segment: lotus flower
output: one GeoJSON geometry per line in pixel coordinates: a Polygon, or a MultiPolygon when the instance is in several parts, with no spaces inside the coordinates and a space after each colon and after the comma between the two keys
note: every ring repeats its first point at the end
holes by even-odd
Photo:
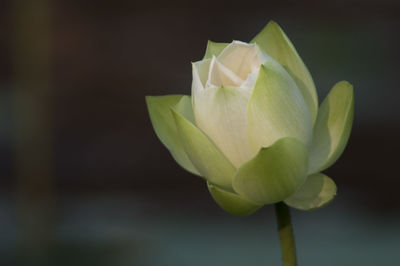
{"type": "Polygon", "coordinates": [[[219,206],[229,213],[236,215],[249,215],[264,205],[283,201],[289,206],[303,210],[315,209],[323,206],[332,200],[336,193],[336,186],[332,179],[321,173],[335,162],[343,152],[350,134],[353,118],[354,101],[352,85],[345,81],[337,82],[319,107],[316,88],[309,72],[291,42],[279,26],[275,22],[271,22],[249,43],[235,41],[228,43],[209,42],[203,60],[192,63],[193,73],[191,96],[183,95],[151,96],[146,97],[147,104],[152,124],[157,135],[179,165],[193,174],[201,177],[207,182],[210,193],[219,206]]]}

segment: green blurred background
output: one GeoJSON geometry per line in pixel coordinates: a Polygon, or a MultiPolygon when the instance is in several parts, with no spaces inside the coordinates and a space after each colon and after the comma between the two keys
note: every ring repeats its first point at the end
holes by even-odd
{"type": "Polygon", "coordinates": [[[294,43],[314,78],[321,100],[336,81],[347,80],[355,86],[355,120],[349,144],[340,160],[326,172],[338,184],[338,196],[332,204],[321,210],[310,212],[292,211],[300,265],[364,265],[400,265],[399,161],[400,127],[399,85],[400,5],[395,0],[337,1],[202,1],[196,2],[115,0],[111,1],[88,1],[14,0],[0,2],[0,265],[84,265],[193,266],[218,265],[241,266],[280,265],[280,252],[272,206],[265,207],[252,216],[239,218],[225,213],[212,201],[203,182],[180,168],[157,139],[151,127],[144,101],[144,95],[189,94],[191,82],[191,62],[202,58],[208,39],[223,42],[234,40],[249,41],[271,18],[279,23],[294,43]]]}

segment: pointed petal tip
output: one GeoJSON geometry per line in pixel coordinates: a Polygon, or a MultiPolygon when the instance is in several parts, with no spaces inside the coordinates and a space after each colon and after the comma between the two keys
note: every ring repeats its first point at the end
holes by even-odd
{"type": "Polygon", "coordinates": [[[271,20],[267,23],[267,27],[268,25],[275,26],[279,26],[279,25],[276,21],[272,20],[271,20]]]}
{"type": "Polygon", "coordinates": [[[205,55],[204,55],[203,59],[207,59],[211,58],[212,55],[216,55],[218,56],[221,52],[228,44],[229,43],[222,43],[216,42],[209,40],[207,42],[207,46],[205,55]]]}
{"type": "Polygon", "coordinates": [[[172,97],[182,97],[185,95],[172,94],[168,94],[170,95],[147,95],[145,96],[145,100],[147,105],[152,104],[156,104],[156,102],[161,101],[164,99],[167,100],[167,98],[172,97]]]}
{"type": "MultiPolygon", "coordinates": [[[[280,28],[279,24],[275,21],[273,20],[269,20],[262,29],[262,31],[267,29],[274,28],[280,29],[280,28]]],[[[254,43],[253,41],[255,40],[251,41],[254,43]]]]}
{"type": "Polygon", "coordinates": [[[151,101],[154,97],[158,97],[159,96],[147,95],[145,97],[146,102],[151,101]]]}
{"type": "Polygon", "coordinates": [[[336,85],[343,84],[350,86],[353,86],[351,83],[346,80],[342,80],[337,82],[336,82],[334,86],[336,85]]]}
{"type": "Polygon", "coordinates": [[[220,45],[221,43],[216,41],[208,40],[207,41],[207,46],[212,45],[220,45]]]}
{"type": "Polygon", "coordinates": [[[352,95],[354,91],[354,85],[349,82],[345,80],[341,80],[343,81],[339,81],[333,85],[332,90],[349,90],[352,95]]]}
{"type": "Polygon", "coordinates": [[[154,97],[155,96],[151,96],[147,95],[145,97],[145,101],[147,109],[149,109],[151,104],[152,104],[152,101],[154,97]]]}

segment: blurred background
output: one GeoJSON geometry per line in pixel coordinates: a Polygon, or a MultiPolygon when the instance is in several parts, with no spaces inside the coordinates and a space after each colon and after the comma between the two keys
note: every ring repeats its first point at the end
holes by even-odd
{"type": "Polygon", "coordinates": [[[272,206],[265,207],[252,216],[239,218],[225,213],[213,202],[203,182],[180,168],[155,136],[148,117],[144,99],[145,95],[190,94],[191,62],[201,59],[205,51],[207,40],[226,42],[233,40],[249,41],[272,19],[279,23],[291,39],[313,75],[321,101],[336,81],[347,80],[355,86],[355,120],[349,144],[340,160],[325,172],[337,182],[339,196],[325,209],[309,212],[292,211],[300,265],[400,265],[400,199],[398,191],[400,180],[398,172],[400,124],[399,88],[400,6],[395,0],[333,1],[260,1],[234,2],[202,1],[196,2],[115,0],[107,1],[14,0],[0,2],[0,265],[96,265],[181,266],[229,265],[234,266],[280,265],[280,250],[272,206]]]}

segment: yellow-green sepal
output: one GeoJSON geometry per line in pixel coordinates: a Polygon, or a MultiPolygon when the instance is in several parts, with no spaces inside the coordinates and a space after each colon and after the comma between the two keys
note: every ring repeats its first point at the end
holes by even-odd
{"type": "Polygon", "coordinates": [[[285,68],[295,81],[304,98],[309,110],[312,122],[314,125],[318,110],[318,98],[314,82],[307,68],[289,39],[279,25],[273,21],[270,21],[263,29],[250,43],[256,43],[269,55],[285,68]]]}
{"type": "Polygon", "coordinates": [[[267,148],[262,148],[254,158],[245,163],[238,169],[233,181],[233,188],[238,194],[258,204],[270,204],[282,201],[292,195],[305,181],[307,171],[308,159],[308,153],[306,145],[301,141],[295,138],[287,137],[278,140],[274,144],[267,148]]]}
{"type": "MultiPolygon", "coordinates": [[[[168,95],[164,96],[146,96],[146,101],[152,125],[157,136],[164,145],[170,152],[172,156],[178,164],[186,170],[196,175],[201,175],[190,160],[185,151],[176,127],[175,121],[170,109],[178,104],[180,109],[185,109],[189,117],[191,110],[191,103],[190,96],[180,95],[168,95]],[[190,104],[190,107],[184,106],[190,104]]],[[[193,114],[191,114],[192,118],[193,114]]]]}
{"type": "Polygon", "coordinates": [[[302,210],[312,210],[320,208],[324,206],[333,200],[337,192],[337,188],[333,180],[327,176],[321,173],[317,173],[312,175],[308,176],[306,181],[294,194],[284,201],[288,205],[294,208],[302,210]]]}
{"type": "Polygon", "coordinates": [[[209,138],[199,129],[182,113],[181,114],[177,108],[171,108],[179,134],[181,140],[184,148],[188,156],[193,164],[203,177],[212,183],[217,185],[224,189],[232,190],[232,179],[235,173],[235,168],[209,138]]]}
{"type": "Polygon", "coordinates": [[[317,120],[314,126],[313,139],[310,151],[309,166],[309,173],[314,173],[322,171],[332,165],[340,156],[343,152],[349,138],[352,126],[354,113],[354,94],[352,85],[345,81],[342,81],[335,84],[321,105],[319,109],[317,120]]]}
{"type": "Polygon", "coordinates": [[[222,51],[225,47],[229,45],[229,43],[222,43],[214,42],[209,40],[207,44],[207,47],[206,52],[203,59],[210,59],[214,56],[216,56],[217,57],[222,51]]]}
{"type": "Polygon", "coordinates": [[[235,193],[224,190],[215,185],[214,185],[209,182],[207,182],[208,189],[211,195],[217,204],[225,211],[233,215],[240,216],[246,216],[252,214],[263,206],[250,201],[235,193]]]}

